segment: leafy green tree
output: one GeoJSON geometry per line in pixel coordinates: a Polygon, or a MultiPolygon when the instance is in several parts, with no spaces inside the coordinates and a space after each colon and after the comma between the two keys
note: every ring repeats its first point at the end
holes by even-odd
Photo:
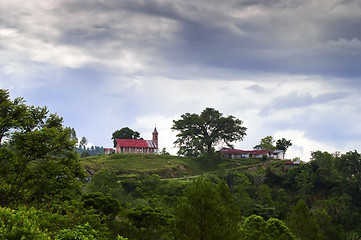
{"type": "MultiPolygon", "coordinates": [[[[12,101],[9,94],[8,90],[0,89],[0,145],[2,145],[9,135],[12,129],[19,129],[23,123],[23,119],[25,119],[26,113],[30,108],[23,103],[25,103],[24,99],[20,97],[16,98],[12,101]]],[[[41,113],[41,109],[36,109],[40,111],[41,113]]]]}
{"type": "Polygon", "coordinates": [[[101,170],[92,176],[92,180],[90,182],[87,186],[87,191],[90,193],[94,193],[99,192],[105,195],[106,195],[110,194],[113,198],[120,199],[121,199],[124,191],[121,183],[118,183],[118,179],[116,174],[108,170],[101,170]]]}
{"type": "Polygon", "coordinates": [[[350,151],[345,154],[343,154],[339,157],[337,159],[337,166],[341,171],[342,175],[348,179],[350,184],[351,183],[356,183],[358,187],[359,191],[361,191],[361,156],[356,150],[354,151],[350,151]]]}
{"type": "Polygon", "coordinates": [[[90,193],[82,196],[82,201],[84,205],[85,208],[91,208],[95,210],[100,214],[107,216],[107,218],[114,219],[115,217],[121,210],[120,202],[116,199],[115,199],[110,195],[105,195],[99,192],[95,193],[90,193]]]}
{"type": "Polygon", "coordinates": [[[290,229],[296,236],[302,240],[317,239],[321,239],[320,233],[319,232],[318,227],[315,221],[310,215],[310,213],[307,205],[304,200],[300,199],[294,208],[294,212],[289,216],[288,224],[290,229]]]}
{"type": "Polygon", "coordinates": [[[185,198],[181,199],[175,210],[176,224],[176,230],[178,238],[190,240],[207,239],[211,240],[214,239],[239,239],[238,230],[238,222],[240,217],[238,208],[233,203],[232,197],[225,182],[223,180],[216,188],[209,182],[202,178],[196,180],[193,184],[186,189],[185,194],[185,198]]]}
{"type": "Polygon", "coordinates": [[[55,238],[55,240],[91,240],[106,239],[98,237],[99,234],[97,230],[94,230],[87,222],[84,226],[80,225],[76,225],[74,229],[64,229],[60,231],[59,232],[55,238]]]}
{"type": "Polygon", "coordinates": [[[173,239],[173,231],[174,219],[172,215],[164,213],[161,209],[157,208],[147,207],[143,206],[139,206],[129,211],[127,215],[131,222],[133,226],[137,227],[136,239],[152,239],[156,240],[161,239],[173,239]]]}
{"type": "Polygon", "coordinates": [[[312,218],[314,219],[318,226],[320,231],[321,237],[321,239],[336,240],[340,240],[345,239],[345,234],[342,225],[337,225],[333,223],[331,217],[326,211],[321,209],[322,210],[318,210],[312,214],[312,218]]]}
{"type": "Polygon", "coordinates": [[[313,190],[315,186],[315,175],[312,170],[313,169],[307,168],[303,168],[305,169],[300,170],[295,179],[296,181],[297,187],[304,199],[306,199],[311,196],[313,190]]]}
{"type": "Polygon", "coordinates": [[[285,190],[281,188],[281,189],[278,190],[277,194],[277,198],[275,204],[275,208],[277,216],[277,218],[284,220],[286,219],[290,211],[291,213],[292,207],[291,202],[292,202],[291,198],[290,198],[285,190]]]}
{"type": "Polygon", "coordinates": [[[168,153],[165,147],[161,150],[160,154],[163,155],[170,155],[169,151],[168,153]]]}
{"type": "Polygon", "coordinates": [[[200,115],[187,113],[181,115],[181,120],[173,120],[172,130],[180,132],[177,135],[177,140],[173,143],[179,147],[178,154],[189,156],[195,156],[206,153],[211,153],[216,145],[223,142],[228,146],[232,147],[231,143],[237,141],[242,140],[246,133],[247,128],[242,126],[243,122],[231,115],[224,117],[222,113],[212,108],[206,108],[200,115]]]}
{"type": "Polygon", "coordinates": [[[50,237],[44,232],[39,229],[39,226],[36,220],[36,215],[33,210],[28,211],[20,210],[16,211],[12,209],[8,208],[0,208],[0,239],[14,240],[21,239],[33,240],[44,239],[50,239],[50,237]]]}
{"type": "Polygon", "coordinates": [[[128,127],[123,127],[123,128],[114,132],[113,132],[111,140],[112,138],[114,145],[115,148],[116,144],[116,139],[143,139],[140,137],[140,133],[136,131],[134,131],[128,127]]]}
{"type": "Polygon", "coordinates": [[[84,175],[77,155],[74,151],[76,142],[71,139],[71,129],[67,128],[62,125],[63,119],[55,114],[48,114],[47,107],[42,107],[27,106],[22,98],[18,98],[13,101],[10,100],[7,91],[1,89],[0,94],[3,101],[0,104],[0,109],[4,110],[5,115],[1,115],[0,121],[2,141],[0,147],[0,184],[0,203],[4,206],[19,200],[24,201],[45,201],[47,198],[67,196],[74,190],[80,190],[80,185],[76,178],[82,178],[84,175]],[[4,123],[5,118],[10,122],[4,123]]]}
{"type": "Polygon", "coordinates": [[[280,139],[279,138],[276,142],[276,149],[281,150],[285,151],[284,152],[284,154],[286,153],[287,149],[291,146],[292,146],[291,140],[287,140],[284,138],[280,139]]]}
{"type": "Polygon", "coordinates": [[[314,168],[316,173],[315,180],[315,187],[316,187],[320,190],[330,189],[336,185],[338,184],[341,179],[341,174],[338,173],[338,169],[336,167],[336,162],[335,157],[331,154],[327,152],[316,151],[311,153],[311,159],[310,163],[313,168],[314,168]]]}
{"type": "Polygon", "coordinates": [[[80,147],[84,149],[86,149],[86,146],[88,142],[86,138],[87,137],[82,137],[79,143],[80,147]]]}
{"type": "Polygon", "coordinates": [[[254,215],[250,215],[245,221],[240,230],[241,235],[240,239],[247,240],[292,240],[296,238],[293,235],[284,223],[284,222],[280,220],[275,218],[270,218],[267,222],[260,216],[254,215]]]}
{"type": "Polygon", "coordinates": [[[272,136],[267,136],[265,137],[260,140],[260,144],[259,144],[255,146],[254,145],[254,149],[261,150],[273,150],[277,148],[274,145],[275,140],[274,140],[272,136]]]}

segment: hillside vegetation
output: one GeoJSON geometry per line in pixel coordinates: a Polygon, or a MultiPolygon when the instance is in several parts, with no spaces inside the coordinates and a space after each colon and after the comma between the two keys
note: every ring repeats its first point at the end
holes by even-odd
{"type": "Polygon", "coordinates": [[[215,158],[210,160],[200,157],[196,158],[192,157],[186,157],[167,155],[128,154],[112,154],[108,155],[102,155],[83,158],[81,159],[81,163],[84,169],[89,169],[93,174],[101,170],[108,170],[116,174],[121,178],[136,177],[138,174],[143,175],[157,174],[162,178],[178,178],[222,171],[242,169],[262,167],[262,159],[244,159],[238,160],[215,158]]]}

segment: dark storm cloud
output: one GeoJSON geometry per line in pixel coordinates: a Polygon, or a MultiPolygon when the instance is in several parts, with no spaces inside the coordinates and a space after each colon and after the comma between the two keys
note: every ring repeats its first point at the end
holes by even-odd
{"type": "MultiPolygon", "coordinates": [[[[148,60],[147,64],[154,72],[161,71],[157,66],[165,66],[162,71],[168,71],[168,74],[181,75],[185,72],[176,69],[186,69],[191,66],[199,66],[203,69],[216,68],[254,72],[267,72],[293,74],[306,74],[348,77],[361,77],[361,69],[358,64],[361,60],[361,30],[358,26],[361,16],[355,9],[361,8],[357,1],[327,2],[316,4],[312,1],[261,0],[221,1],[139,1],[110,1],[68,1],[63,3],[59,12],[53,12],[63,19],[59,28],[63,29],[58,41],[64,44],[81,46],[89,50],[92,55],[98,58],[115,58],[121,56],[120,52],[125,50],[132,51],[141,58],[145,56],[148,60]],[[349,9],[350,14],[346,14],[349,9]]],[[[198,75],[204,74],[203,70],[198,75]]]]}
{"type": "Polygon", "coordinates": [[[294,92],[286,96],[276,98],[267,106],[266,106],[261,110],[260,114],[264,116],[268,115],[272,111],[282,110],[284,109],[301,108],[319,104],[325,104],[334,101],[342,99],[348,96],[347,94],[338,92],[328,93],[321,94],[314,97],[307,93],[303,94],[298,93],[294,92]]]}

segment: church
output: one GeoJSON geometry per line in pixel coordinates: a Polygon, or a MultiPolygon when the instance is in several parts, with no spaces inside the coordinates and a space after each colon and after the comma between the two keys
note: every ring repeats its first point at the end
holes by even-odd
{"type": "Polygon", "coordinates": [[[116,144],[115,153],[125,153],[146,154],[156,154],[159,152],[158,149],[158,133],[156,127],[155,127],[153,132],[152,135],[152,140],[146,140],[126,139],[116,139],[116,144]]]}

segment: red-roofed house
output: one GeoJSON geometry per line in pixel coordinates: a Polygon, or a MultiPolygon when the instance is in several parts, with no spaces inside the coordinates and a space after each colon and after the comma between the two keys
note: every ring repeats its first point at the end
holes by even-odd
{"type": "Polygon", "coordinates": [[[283,159],[284,157],[284,152],[281,150],[243,150],[228,148],[222,148],[220,152],[225,157],[231,159],[251,158],[261,158],[264,156],[262,155],[267,155],[269,159],[283,159]]]}
{"type": "Polygon", "coordinates": [[[105,148],[104,150],[106,155],[107,154],[115,153],[115,149],[113,148],[105,148]]]}
{"type": "Polygon", "coordinates": [[[116,139],[116,148],[115,152],[118,153],[129,153],[150,154],[154,154],[158,153],[158,133],[156,129],[155,127],[154,130],[152,134],[154,139],[150,140],[145,140],[125,139],[116,139]]]}

